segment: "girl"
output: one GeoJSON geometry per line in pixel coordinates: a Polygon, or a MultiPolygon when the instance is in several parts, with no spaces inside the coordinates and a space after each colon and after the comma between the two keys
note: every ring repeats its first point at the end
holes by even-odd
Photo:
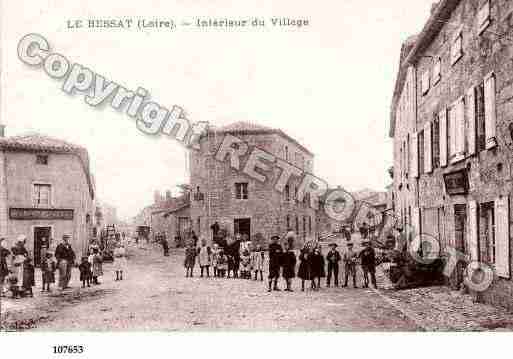
{"type": "Polygon", "coordinates": [[[88,288],[89,286],[90,288],[91,270],[91,264],[88,259],[89,258],[84,256],[83,258],[82,256],[81,262],[79,266],[80,276],[80,281],[82,281],[82,288],[85,288],[86,283],[88,288]]]}
{"type": "Polygon", "coordinates": [[[102,265],[103,259],[100,253],[99,252],[98,248],[93,248],[93,253],[89,258],[89,262],[91,263],[92,269],[92,274],[93,284],[99,285],[100,284],[98,281],[98,277],[103,275],[102,265]]]}
{"type": "Polygon", "coordinates": [[[41,264],[42,280],[42,292],[46,291],[50,293],[50,284],[55,283],[55,272],[57,268],[56,262],[53,258],[53,253],[47,250],[41,264]]]}
{"type": "Polygon", "coordinates": [[[224,278],[228,269],[228,259],[226,255],[224,253],[223,249],[220,249],[218,258],[217,263],[218,269],[218,273],[219,277],[224,278]]]}
{"type": "Polygon", "coordinates": [[[213,246],[212,255],[212,264],[214,277],[218,277],[218,260],[220,249],[219,250],[219,246],[216,242],[213,246]]]}
{"type": "Polygon", "coordinates": [[[186,270],[186,277],[193,277],[193,272],[195,264],[196,252],[196,250],[193,243],[190,243],[185,252],[185,257],[184,266],[186,270]]]}
{"type": "Polygon", "coordinates": [[[310,272],[310,268],[309,257],[310,255],[309,250],[307,246],[305,246],[301,251],[299,257],[300,264],[299,265],[298,273],[298,277],[301,278],[301,291],[305,291],[305,281],[306,281],[311,279],[310,272]]]}
{"type": "Polygon", "coordinates": [[[290,242],[285,243],[285,251],[282,256],[282,275],[286,283],[286,287],[285,291],[292,292],[291,285],[292,278],[296,277],[295,276],[296,256],[292,250],[292,246],[290,242]]]}
{"type": "Polygon", "coordinates": [[[206,240],[202,239],[201,242],[201,246],[199,250],[198,251],[198,260],[200,267],[201,273],[201,277],[203,277],[204,270],[206,270],[207,277],[210,277],[210,273],[209,270],[211,263],[211,249],[206,244],[206,240]]]}
{"type": "Polygon", "coordinates": [[[113,253],[114,259],[114,269],[116,273],[116,281],[121,280],[123,280],[123,274],[124,270],[126,272],[127,261],[126,254],[126,250],[123,244],[120,241],[115,249],[113,253]]]}
{"type": "Polygon", "coordinates": [[[319,244],[317,245],[314,250],[313,254],[310,257],[310,273],[311,277],[312,289],[316,290],[320,289],[320,284],[321,278],[325,277],[324,261],[324,257],[322,255],[319,244]]]}
{"type": "Polygon", "coordinates": [[[34,266],[30,257],[26,257],[24,262],[23,271],[23,279],[22,288],[25,296],[27,294],[31,297],[33,297],[33,291],[32,287],[35,286],[35,270],[34,266]]]}
{"type": "Polygon", "coordinates": [[[260,280],[263,281],[263,277],[264,257],[264,252],[261,247],[262,246],[259,246],[252,252],[251,257],[251,267],[254,272],[254,279],[256,282],[258,273],[260,274],[260,280]]]}
{"type": "Polygon", "coordinates": [[[241,278],[246,279],[251,279],[250,254],[248,250],[244,249],[240,258],[241,268],[241,278]]]}

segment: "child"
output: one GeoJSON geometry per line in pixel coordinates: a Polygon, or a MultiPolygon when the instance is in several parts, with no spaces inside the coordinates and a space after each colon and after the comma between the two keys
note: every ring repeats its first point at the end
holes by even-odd
{"type": "Polygon", "coordinates": [[[310,270],[312,289],[316,290],[320,290],[320,284],[321,278],[325,277],[324,261],[324,257],[322,255],[319,244],[317,245],[314,250],[313,254],[310,257],[310,270]]]}
{"type": "Polygon", "coordinates": [[[218,261],[220,249],[219,250],[219,246],[216,242],[213,246],[212,255],[212,264],[214,277],[218,277],[218,261]]]}
{"type": "Polygon", "coordinates": [[[226,255],[224,253],[223,249],[220,249],[217,261],[217,265],[218,275],[219,277],[224,278],[228,269],[228,259],[226,255]]]}
{"type": "Polygon", "coordinates": [[[47,251],[43,259],[41,264],[42,280],[42,292],[46,291],[50,293],[50,284],[55,283],[55,272],[57,268],[55,260],[53,258],[53,252],[47,251]]]}
{"type": "Polygon", "coordinates": [[[249,249],[244,249],[241,256],[240,261],[241,259],[241,277],[244,279],[251,279],[251,270],[250,263],[251,265],[250,254],[248,250],[249,249]]]}
{"type": "Polygon", "coordinates": [[[292,247],[291,243],[285,243],[285,251],[282,255],[282,275],[286,283],[286,287],[285,291],[292,292],[291,285],[291,281],[295,276],[296,257],[293,251],[292,252],[292,247]]]}
{"type": "Polygon", "coordinates": [[[98,277],[103,275],[102,265],[103,259],[99,252],[98,248],[93,248],[93,253],[89,257],[89,263],[91,264],[92,270],[92,274],[93,284],[99,285],[100,284],[98,281],[98,277]]]}
{"type": "Polygon", "coordinates": [[[7,276],[7,281],[9,285],[9,290],[11,291],[13,299],[20,298],[20,292],[18,284],[18,279],[16,274],[12,271],[10,271],[8,277],[7,276]]]}
{"type": "Polygon", "coordinates": [[[326,259],[328,263],[327,287],[329,288],[331,283],[331,278],[333,274],[334,280],[335,287],[339,287],[339,263],[341,259],[341,255],[337,250],[337,243],[330,243],[330,250],[327,255],[326,259]]]}
{"type": "Polygon", "coordinates": [[[196,252],[196,250],[193,243],[190,243],[185,252],[185,257],[184,266],[186,270],[186,277],[193,277],[193,272],[195,264],[196,252]]]}
{"type": "Polygon", "coordinates": [[[121,280],[123,280],[123,272],[126,271],[125,269],[127,265],[126,251],[124,246],[120,241],[115,249],[113,253],[114,259],[114,269],[116,273],[116,281],[121,280]]]}
{"type": "Polygon", "coordinates": [[[211,249],[206,244],[206,240],[202,239],[201,242],[201,246],[199,250],[198,251],[198,260],[201,271],[201,277],[203,277],[204,270],[206,270],[207,277],[210,277],[210,273],[209,270],[211,263],[211,249]]]}
{"type": "Polygon", "coordinates": [[[33,297],[33,291],[32,287],[35,286],[35,270],[34,266],[30,257],[26,257],[23,268],[23,281],[22,288],[25,296],[25,294],[27,294],[31,297],[33,297]]]}
{"type": "Polygon", "coordinates": [[[260,274],[260,280],[263,281],[263,276],[264,256],[264,252],[261,247],[258,247],[252,252],[251,257],[251,267],[254,272],[254,279],[256,282],[258,273],[260,274]]]}
{"type": "Polygon", "coordinates": [[[82,281],[82,288],[85,288],[86,283],[88,288],[89,286],[90,288],[91,270],[91,264],[88,259],[89,258],[84,256],[83,258],[82,256],[81,262],[79,266],[80,276],[80,281],[82,281]]]}
{"type": "Polygon", "coordinates": [[[301,251],[299,257],[300,264],[299,265],[298,273],[298,277],[301,278],[301,291],[305,291],[305,281],[310,280],[311,280],[310,273],[310,266],[309,259],[310,255],[308,247],[305,246],[301,251]]]}

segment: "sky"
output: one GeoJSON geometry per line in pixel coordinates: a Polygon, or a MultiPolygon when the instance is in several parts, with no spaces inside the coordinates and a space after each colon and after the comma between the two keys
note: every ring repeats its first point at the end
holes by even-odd
{"type": "Polygon", "coordinates": [[[1,104],[0,113],[8,136],[34,132],[60,138],[85,146],[89,152],[99,200],[116,206],[121,218],[129,218],[152,202],[154,190],[164,191],[188,180],[186,150],[174,140],[161,136],[148,136],[139,131],[130,117],[109,107],[93,108],[85,103],[83,94],[67,95],[61,89],[62,81],[50,78],[42,69],[29,67],[17,58],[18,41],[28,33],[39,33],[49,41],[52,51],[62,54],[72,63],[78,63],[132,90],[142,87],[148,90],[152,100],[170,109],[174,104],[183,107],[191,121],[207,121],[213,125],[223,125],[237,121],[247,121],[282,129],[313,152],[315,174],[334,186],[340,185],[351,192],[367,188],[382,191],[391,180],[386,170],[393,164],[392,141],[388,136],[390,106],[402,42],[409,36],[420,31],[428,17],[433,0],[348,0],[305,2],[282,0],[181,0],[119,1],[91,0],[84,2],[53,0],[11,0],[2,2],[1,104]],[[76,20],[134,18],[192,21],[197,18],[264,18],[267,24],[266,28],[233,30],[180,27],[174,30],[160,29],[70,29],[67,22],[76,20]],[[308,20],[308,27],[270,27],[270,17],[283,17],[308,20]]]}

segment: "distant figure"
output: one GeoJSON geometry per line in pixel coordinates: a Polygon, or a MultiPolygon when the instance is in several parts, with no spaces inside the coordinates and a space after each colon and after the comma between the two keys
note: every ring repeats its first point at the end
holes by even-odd
{"type": "Polygon", "coordinates": [[[264,257],[264,253],[263,249],[259,246],[255,248],[254,248],[252,252],[251,253],[251,268],[254,273],[254,279],[256,282],[258,274],[260,274],[260,281],[263,281],[263,275],[264,257]]]}
{"type": "Polygon", "coordinates": [[[360,252],[359,256],[361,260],[361,264],[364,276],[364,287],[368,289],[369,281],[369,275],[374,288],[377,289],[377,286],[375,272],[376,263],[375,252],[372,246],[370,241],[367,240],[361,243],[364,245],[364,249],[360,252]]]}
{"type": "Polygon", "coordinates": [[[341,260],[341,256],[337,249],[337,243],[330,243],[330,250],[326,257],[328,270],[327,279],[327,286],[329,289],[331,282],[331,278],[333,274],[334,279],[334,283],[335,287],[339,287],[339,263],[341,260]]]}
{"type": "Polygon", "coordinates": [[[204,273],[205,270],[206,272],[206,276],[210,278],[210,268],[212,261],[212,254],[211,249],[207,244],[206,240],[202,238],[201,242],[201,246],[198,251],[198,260],[200,268],[200,276],[203,277],[204,273]]]}
{"type": "Polygon", "coordinates": [[[271,243],[269,246],[269,274],[268,278],[269,282],[268,288],[268,292],[275,291],[280,291],[277,284],[280,275],[281,263],[281,257],[283,253],[282,246],[278,242],[280,237],[275,235],[271,237],[271,243]],[[274,282],[274,286],[272,287],[273,282],[274,282]]]}
{"type": "Polygon", "coordinates": [[[360,230],[360,232],[362,239],[367,239],[369,232],[369,227],[367,223],[365,222],[363,222],[363,223],[359,230],[360,230]]]}
{"type": "Polygon", "coordinates": [[[91,263],[89,263],[88,257],[85,256],[81,258],[81,262],[79,266],[80,278],[81,283],[82,281],[82,288],[86,288],[85,287],[87,283],[87,287],[90,287],[91,273],[91,263]]]}
{"type": "Polygon", "coordinates": [[[286,287],[285,291],[292,292],[291,284],[292,280],[295,276],[296,256],[292,250],[293,246],[293,243],[286,242],[285,247],[285,251],[282,256],[282,265],[283,269],[282,271],[282,275],[286,283],[286,287]]]}
{"type": "Polygon", "coordinates": [[[325,262],[320,247],[320,245],[316,245],[312,253],[309,258],[310,270],[311,281],[312,289],[316,290],[320,290],[320,284],[321,278],[325,278],[325,262]]]}
{"type": "Polygon", "coordinates": [[[123,280],[123,274],[126,273],[127,263],[126,249],[124,245],[122,243],[118,243],[118,244],[114,250],[113,254],[114,260],[114,270],[116,273],[116,281],[121,280],[123,280]]]}
{"type": "Polygon", "coordinates": [[[299,261],[298,276],[301,280],[301,291],[305,291],[305,281],[310,280],[311,280],[310,271],[310,266],[309,259],[310,253],[308,247],[309,246],[305,246],[300,250],[299,261]]]}
{"type": "Polygon", "coordinates": [[[46,251],[45,257],[43,259],[41,263],[42,281],[42,292],[46,291],[50,293],[50,285],[55,283],[55,274],[57,267],[57,265],[54,259],[52,252],[46,251]]]}
{"type": "Polygon", "coordinates": [[[0,238],[0,297],[4,297],[5,296],[4,291],[4,282],[6,278],[7,278],[9,274],[9,270],[7,262],[7,259],[11,253],[10,252],[5,246],[5,240],[4,238],[0,238]]]}
{"type": "Polygon", "coordinates": [[[35,286],[35,268],[31,258],[26,256],[23,269],[23,280],[22,287],[24,295],[28,295],[33,298],[33,286],[35,286]]]}
{"type": "Polygon", "coordinates": [[[103,269],[102,265],[103,261],[103,257],[102,256],[97,248],[94,248],[93,251],[92,255],[89,256],[89,262],[91,263],[92,271],[92,280],[93,284],[98,285],[100,284],[98,280],[98,277],[103,276],[103,269]]]}
{"type": "Polygon", "coordinates": [[[251,279],[251,258],[250,253],[248,249],[244,249],[240,257],[240,264],[241,278],[244,279],[251,279]]]}
{"type": "Polygon", "coordinates": [[[195,264],[196,254],[196,248],[193,243],[190,243],[188,247],[186,248],[185,255],[184,266],[186,270],[186,277],[193,277],[193,273],[195,264]]]}
{"type": "Polygon", "coordinates": [[[347,251],[343,254],[343,258],[345,274],[345,280],[344,287],[347,287],[348,281],[349,276],[353,277],[352,278],[354,288],[357,288],[356,281],[356,270],[357,254],[353,250],[353,243],[347,243],[347,251]]]}
{"type": "Polygon", "coordinates": [[[216,220],[210,227],[212,231],[212,237],[213,241],[216,241],[218,239],[220,227],[219,223],[216,220]]]}
{"type": "Polygon", "coordinates": [[[217,261],[217,265],[218,275],[220,278],[224,278],[227,272],[228,268],[228,259],[224,252],[225,251],[221,248],[220,248],[218,257],[217,261]]]}
{"type": "Polygon", "coordinates": [[[164,256],[169,256],[169,247],[168,242],[166,236],[167,235],[163,232],[162,232],[159,238],[162,246],[163,248],[163,252],[164,256]]]}
{"type": "Polygon", "coordinates": [[[59,270],[59,287],[63,290],[69,287],[69,282],[71,278],[71,271],[73,264],[74,266],[76,256],[69,242],[70,237],[69,233],[62,236],[62,242],[58,245],[55,251],[55,256],[59,270]]]}

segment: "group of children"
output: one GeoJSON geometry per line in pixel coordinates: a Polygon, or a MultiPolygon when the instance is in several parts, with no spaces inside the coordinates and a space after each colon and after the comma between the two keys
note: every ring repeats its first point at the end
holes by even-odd
{"type": "Polygon", "coordinates": [[[216,244],[211,248],[206,245],[206,241],[202,240],[201,247],[195,248],[193,242],[186,248],[184,265],[186,270],[186,277],[193,277],[193,273],[197,257],[200,270],[200,276],[203,277],[205,272],[207,277],[210,277],[210,268],[212,267],[214,277],[223,278],[230,278],[230,276],[234,278],[251,279],[254,273],[253,279],[258,281],[258,275],[260,276],[260,280],[263,281],[264,258],[264,250],[260,247],[251,248],[246,244],[241,245],[238,253],[234,253],[216,244]]]}

